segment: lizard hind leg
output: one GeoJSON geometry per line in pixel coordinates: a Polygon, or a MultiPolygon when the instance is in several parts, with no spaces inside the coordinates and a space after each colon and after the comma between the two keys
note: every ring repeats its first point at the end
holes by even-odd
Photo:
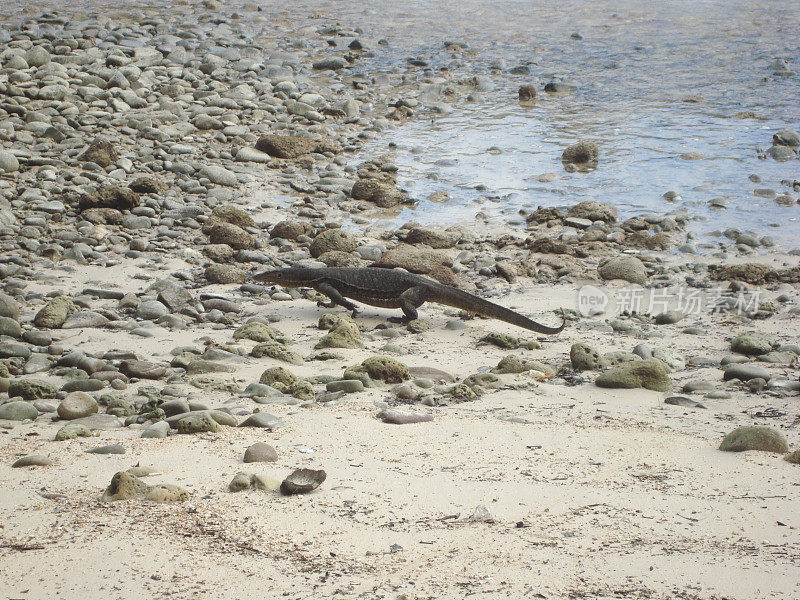
{"type": "Polygon", "coordinates": [[[425,289],[421,287],[414,287],[408,289],[400,295],[400,307],[404,313],[403,317],[391,319],[389,320],[400,322],[406,322],[418,319],[418,314],[417,309],[426,301],[425,289]]]}

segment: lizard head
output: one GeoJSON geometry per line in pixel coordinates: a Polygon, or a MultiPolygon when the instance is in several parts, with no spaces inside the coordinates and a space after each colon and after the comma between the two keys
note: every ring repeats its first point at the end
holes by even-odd
{"type": "Polygon", "coordinates": [[[280,285],[283,283],[281,270],[269,270],[253,275],[253,280],[266,283],[272,283],[280,285]]]}

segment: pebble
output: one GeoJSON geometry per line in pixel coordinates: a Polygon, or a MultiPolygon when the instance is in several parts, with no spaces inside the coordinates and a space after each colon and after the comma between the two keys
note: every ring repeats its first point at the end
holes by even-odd
{"type": "Polygon", "coordinates": [[[18,468],[32,466],[49,466],[53,464],[53,462],[49,457],[38,454],[24,456],[18,459],[12,464],[12,468],[18,468]]]}

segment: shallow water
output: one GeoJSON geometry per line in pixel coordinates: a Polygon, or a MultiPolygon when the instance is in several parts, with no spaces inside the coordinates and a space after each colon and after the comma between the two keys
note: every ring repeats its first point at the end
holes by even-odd
{"type": "MultiPolygon", "coordinates": [[[[780,206],[772,199],[753,195],[758,187],[798,196],[780,181],[799,178],[799,163],[759,159],[757,150],[769,148],[774,131],[800,126],[799,76],[774,73],[774,60],[783,59],[790,71],[798,70],[800,12],[794,3],[673,2],[644,9],[641,3],[569,2],[535,8],[526,3],[504,2],[490,6],[469,2],[463,11],[454,10],[449,2],[439,6],[446,33],[424,18],[424,7],[415,3],[409,11],[418,15],[399,17],[402,40],[417,37],[438,41],[409,54],[428,58],[432,67],[451,66],[452,72],[486,74],[490,65],[503,67],[491,77],[495,89],[482,94],[484,102],[455,104],[452,114],[427,116],[392,130],[387,137],[396,143],[401,184],[421,203],[414,210],[405,210],[398,220],[412,219],[428,223],[446,223],[470,219],[478,210],[513,215],[522,207],[561,206],[588,199],[613,203],[623,216],[685,209],[694,217],[693,231],[708,232],[733,227],[773,236],[779,243],[792,244],[800,239],[800,206],[780,206]],[[599,168],[591,173],[566,173],[559,159],[564,147],[580,139],[594,139],[600,146],[599,168]],[[535,107],[524,107],[515,101],[518,85],[534,81],[540,91],[535,107]],[[443,39],[462,41],[478,52],[476,58],[451,55],[440,46],[443,39]],[[543,84],[553,79],[572,83],[578,90],[565,96],[542,93],[543,84]],[[436,190],[446,190],[452,198],[443,204],[425,200],[436,190]],[[508,68],[530,63],[531,75],[509,75],[508,68]],[[729,204],[726,210],[709,208],[708,201],[720,197],[729,204]],[[661,195],[672,189],[682,197],[671,205],[661,195]],[[536,176],[554,172],[559,178],[542,184],[536,176]],[[703,158],[691,161],[680,156],[697,152],[703,158]],[[701,103],[684,102],[689,96],[700,96],[701,103]],[[761,177],[760,184],[748,180],[751,173],[761,177]],[[571,39],[572,32],[580,33],[582,40],[571,39]]],[[[379,151],[386,140],[379,139],[372,150],[379,151]]]]}

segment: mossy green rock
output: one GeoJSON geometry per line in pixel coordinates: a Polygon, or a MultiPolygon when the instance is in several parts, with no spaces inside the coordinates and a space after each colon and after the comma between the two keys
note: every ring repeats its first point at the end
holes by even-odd
{"type": "Polygon", "coordinates": [[[400,362],[390,357],[382,356],[371,357],[363,361],[362,365],[371,378],[384,381],[386,383],[398,383],[410,379],[410,374],[407,366],[400,362]]]}
{"type": "Polygon", "coordinates": [[[570,350],[570,359],[572,366],[575,371],[596,370],[606,367],[606,363],[602,358],[597,350],[586,344],[582,343],[574,343],[570,350]]]}
{"type": "Polygon", "coordinates": [[[788,452],[788,445],[784,436],[778,431],[772,428],[764,426],[744,426],[738,428],[726,435],[719,447],[721,451],[736,452],[756,450],[780,453],[784,453],[788,452]]]}
{"type": "Polygon", "coordinates": [[[667,367],[660,361],[651,359],[634,361],[622,364],[600,375],[595,382],[599,387],[628,389],[641,388],[664,392],[670,391],[672,383],[668,375],[667,367]]]}
{"type": "Polygon", "coordinates": [[[465,401],[473,400],[477,399],[483,390],[478,386],[471,386],[461,383],[450,388],[449,395],[455,399],[465,401]]]}
{"type": "Polygon", "coordinates": [[[518,356],[505,356],[492,371],[492,373],[504,374],[519,373],[533,370],[538,371],[550,376],[554,376],[556,372],[553,367],[539,361],[533,361],[524,359],[518,356]]]}
{"type": "Polygon", "coordinates": [[[173,484],[160,484],[151,487],[145,495],[145,499],[157,503],[168,503],[181,502],[186,500],[190,497],[188,491],[181,487],[173,484]]]}
{"type": "Polygon", "coordinates": [[[133,498],[142,497],[150,490],[149,486],[137,477],[127,472],[122,471],[117,473],[113,476],[109,485],[101,496],[101,501],[108,502],[124,500],[133,498]]]}
{"type": "Polygon", "coordinates": [[[154,486],[150,486],[134,475],[128,472],[123,471],[115,474],[111,482],[102,495],[100,501],[109,502],[136,499],[144,499],[158,503],[168,503],[185,501],[189,496],[188,492],[182,487],[171,484],[161,484],[154,486]]]}
{"type": "Polygon", "coordinates": [[[34,325],[40,328],[53,329],[61,327],[70,315],[78,310],[71,298],[64,296],[60,296],[50,300],[34,317],[34,325]]]}
{"type": "Polygon", "coordinates": [[[612,367],[631,362],[641,360],[642,357],[634,353],[623,351],[614,351],[603,354],[600,359],[604,365],[612,367]]]}
{"type": "Polygon", "coordinates": [[[25,400],[32,401],[32,400],[52,398],[56,397],[59,391],[57,387],[45,381],[31,378],[17,379],[10,382],[8,392],[10,397],[20,396],[25,400]]]}
{"type": "Polygon", "coordinates": [[[282,367],[272,367],[263,372],[259,380],[260,383],[272,386],[283,391],[287,389],[299,379],[296,376],[286,369],[282,367]]]}
{"type": "Polygon", "coordinates": [[[731,350],[740,354],[753,355],[762,355],[767,353],[777,346],[777,342],[774,336],[761,332],[749,332],[740,335],[734,338],[731,343],[731,350]]]}
{"type": "Polygon", "coordinates": [[[315,346],[315,349],[332,348],[360,348],[364,346],[361,341],[360,332],[357,326],[354,322],[343,321],[322,338],[315,346]]]}
{"type": "Polygon", "coordinates": [[[81,423],[68,423],[68,424],[59,429],[55,437],[55,441],[65,441],[77,438],[78,437],[91,437],[91,432],[87,426],[81,423]]]}
{"type": "Polygon", "coordinates": [[[176,425],[176,429],[179,433],[190,434],[205,432],[215,432],[219,431],[220,426],[208,413],[199,413],[197,414],[191,414],[179,420],[176,425]]]}
{"type": "Polygon", "coordinates": [[[304,401],[311,401],[315,400],[315,395],[313,386],[310,382],[303,380],[298,380],[289,387],[288,392],[290,395],[304,401]]]}
{"type": "Polygon", "coordinates": [[[507,334],[492,332],[481,338],[482,342],[491,344],[504,349],[511,349],[519,347],[519,339],[514,336],[507,334]]]}
{"type": "Polygon", "coordinates": [[[261,343],[273,341],[280,342],[284,341],[283,336],[266,324],[259,322],[250,322],[239,327],[233,334],[233,339],[246,339],[261,343]]]}
{"type": "Polygon", "coordinates": [[[298,354],[290,350],[280,343],[273,341],[266,342],[257,344],[251,351],[251,356],[258,358],[268,357],[295,365],[300,365],[304,362],[302,357],[298,354]]]}

